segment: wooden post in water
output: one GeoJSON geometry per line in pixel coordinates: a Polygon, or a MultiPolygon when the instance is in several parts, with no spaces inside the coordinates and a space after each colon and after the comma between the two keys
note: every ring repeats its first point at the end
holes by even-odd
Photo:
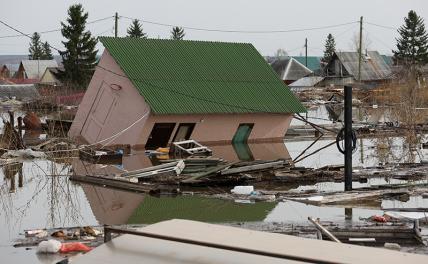
{"type": "Polygon", "coordinates": [[[344,86],[344,95],[345,99],[344,106],[344,116],[345,126],[344,130],[345,150],[345,191],[352,191],[352,86],[344,86]]]}

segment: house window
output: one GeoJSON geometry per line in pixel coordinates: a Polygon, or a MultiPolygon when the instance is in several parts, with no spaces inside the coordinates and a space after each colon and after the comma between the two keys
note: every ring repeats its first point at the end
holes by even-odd
{"type": "Polygon", "coordinates": [[[233,143],[246,143],[252,130],[254,126],[254,124],[252,123],[246,123],[244,124],[240,124],[232,140],[233,143]]]}
{"type": "Polygon", "coordinates": [[[186,140],[190,139],[190,137],[193,131],[196,124],[194,123],[181,123],[178,128],[172,141],[174,142],[186,140]]]}
{"type": "Polygon", "coordinates": [[[151,150],[156,149],[160,147],[165,147],[167,146],[172,133],[175,127],[175,123],[155,123],[148,139],[145,146],[145,149],[151,150]]]}

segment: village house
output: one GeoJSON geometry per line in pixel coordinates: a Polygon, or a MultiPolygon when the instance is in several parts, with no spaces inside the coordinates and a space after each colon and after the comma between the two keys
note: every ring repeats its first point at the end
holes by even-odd
{"type": "Polygon", "coordinates": [[[78,138],[88,143],[113,144],[130,144],[136,148],[152,149],[165,146],[172,142],[191,138],[205,144],[221,144],[233,142],[263,142],[282,141],[292,119],[294,113],[307,111],[300,102],[282,82],[263,58],[251,44],[210,42],[199,41],[125,38],[99,37],[105,49],[79,108],[69,132],[69,137],[78,138]]]}
{"type": "Polygon", "coordinates": [[[315,56],[292,56],[292,58],[296,59],[296,60],[315,73],[319,73],[321,70],[321,57],[315,56]]]}
{"type": "Polygon", "coordinates": [[[34,80],[34,82],[38,82],[47,68],[50,67],[58,67],[58,63],[54,60],[22,60],[16,73],[15,72],[14,78],[19,79],[23,79],[34,80]]]}
{"type": "Polygon", "coordinates": [[[313,73],[311,70],[294,58],[292,57],[283,57],[285,58],[280,58],[272,62],[271,65],[274,70],[283,81],[287,85],[293,82],[309,75],[313,73]]]}
{"type": "Polygon", "coordinates": [[[9,79],[7,78],[12,78],[18,69],[19,68],[19,64],[4,64],[0,69],[0,78],[9,79]]]}
{"type": "Polygon", "coordinates": [[[58,77],[60,70],[58,67],[47,67],[40,79],[39,84],[43,85],[52,86],[58,86],[62,84],[58,77]]]}
{"type": "MultiPolygon", "coordinates": [[[[352,84],[358,81],[359,77],[359,52],[335,52],[334,56],[326,66],[324,70],[325,78],[323,82],[324,85],[339,85],[352,84]]],[[[361,65],[361,82],[368,88],[374,87],[391,79],[392,75],[391,67],[386,63],[384,58],[376,51],[368,51],[363,54],[361,65]]]]}

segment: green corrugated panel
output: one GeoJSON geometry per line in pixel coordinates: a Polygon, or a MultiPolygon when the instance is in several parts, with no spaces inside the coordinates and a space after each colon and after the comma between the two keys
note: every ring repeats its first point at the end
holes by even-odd
{"type": "MultiPolygon", "coordinates": [[[[316,71],[321,69],[321,64],[320,66],[321,61],[321,57],[312,56],[308,56],[308,63],[307,68],[308,68],[312,71],[316,71]]],[[[304,56],[291,56],[295,59],[302,64],[305,65],[306,61],[306,57],[304,56]]]]}
{"type": "Polygon", "coordinates": [[[150,224],[172,219],[183,219],[207,222],[238,222],[263,221],[266,217],[275,207],[277,203],[273,202],[258,202],[254,204],[240,204],[233,201],[191,196],[166,197],[158,198],[150,196],[146,196],[139,206],[134,212],[128,220],[128,224],[150,224]]]}
{"type": "Polygon", "coordinates": [[[101,37],[100,40],[122,69],[148,103],[155,114],[225,113],[252,113],[256,112],[269,113],[294,113],[307,111],[304,107],[288,88],[282,82],[262,57],[251,44],[169,40],[101,37]]]}

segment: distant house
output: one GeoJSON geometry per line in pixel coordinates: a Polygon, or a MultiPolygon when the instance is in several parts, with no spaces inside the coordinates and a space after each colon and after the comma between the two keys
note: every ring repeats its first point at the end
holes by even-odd
{"type": "Polygon", "coordinates": [[[14,78],[19,79],[30,79],[39,81],[43,74],[46,70],[46,68],[51,67],[58,67],[58,65],[57,61],[53,60],[22,60],[19,66],[18,70],[15,74],[14,78]]]}
{"type": "Polygon", "coordinates": [[[39,84],[45,85],[56,86],[61,85],[61,83],[59,79],[58,80],[58,75],[60,71],[61,70],[57,67],[47,67],[40,79],[39,84]]]}
{"type": "Polygon", "coordinates": [[[283,81],[285,84],[289,84],[297,80],[307,76],[313,73],[310,69],[306,67],[301,63],[292,57],[286,57],[275,60],[271,64],[271,65],[274,70],[283,81]]]}
{"type": "Polygon", "coordinates": [[[19,68],[19,64],[4,64],[0,69],[0,78],[12,78],[18,69],[19,68]]]}
{"type": "MultiPolygon", "coordinates": [[[[330,62],[325,66],[325,74],[326,78],[324,82],[326,83],[342,85],[345,84],[351,84],[358,80],[359,76],[359,57],[358,52],[336,52],[330,62]]],[[[392,74],[391,67],[387,64],[382,56],[376,51],[368,51],[363,56],[361,66],[361,81],[369,85],[375,85],[386,81],[392,78],[392,74]]]]}
{"type": "Polygon", "coordinates": [[[311,89],[321,84],[324,79],[324,77],[316,76],[307,76],[309,77],[304,77],[288,85],[292,91],[301,91],[311,89]]]}
{"type": "Polygon", "coordinates": [[[321,70],[321,57],[313,56],[308,56],[306,61],[306,56],[293,56],[291,57],[295,59],[299,62],[304,65],[309,69],[314,72],[317,72],[321,70]],[[307,60],[307,65],[306,63],[307,60]]]}
{"type": "Polygon", "coordinates": [[[100,37],[105,49],[78,110],[69,133],[69,137],[80,138],[89,143],[114,144],[130,144],[137,148],[153,149],[166,146],[171,142],[190,138],[205,144],[221,144],[233,142],[255,142],[282,141],[293,117],[293,113],[307,111],[300,102],[282,82],[254,47],[250,44],[173,40],[100,37]]]}

